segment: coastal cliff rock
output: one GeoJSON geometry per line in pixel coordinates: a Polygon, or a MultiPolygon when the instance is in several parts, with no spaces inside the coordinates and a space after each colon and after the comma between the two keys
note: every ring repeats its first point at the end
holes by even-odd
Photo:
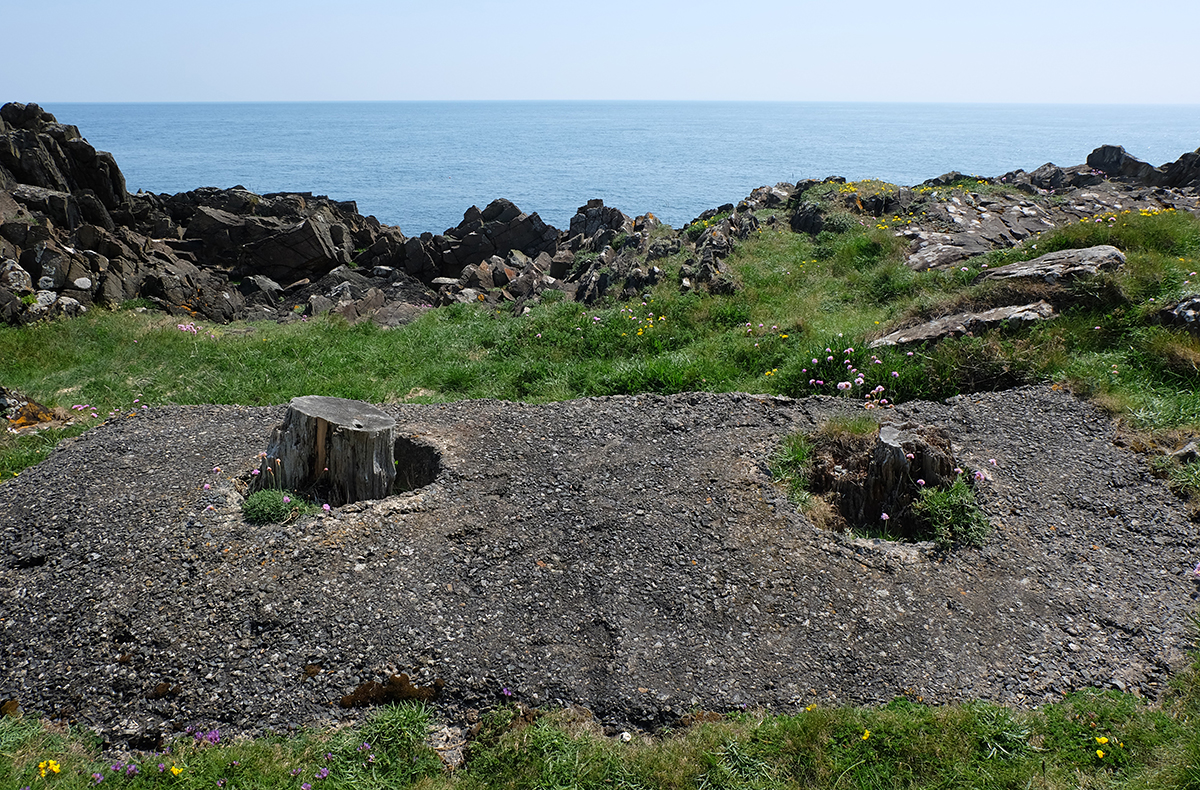
{"type": "Polygon", "coordinates": [[[112,155],[94,149],[74,126],[63,124],[35,104],[9,103],[0,108],[0,271],[0,321],[20,323],[145,299],[172,313],[223,322],[242,319],[289,321],[332,310],[352,323],[370,318],[387,327],[406,322],[431,307],[466,302],[522,310],[551,289],[586,305],[614,296],[633,298],[669,276],[681,289],[728,295],[740,286],[725,262],[739,243],[768,226],[787,226],[818,241],[858,225],[885,228],[909,242],[907,265],[917,271],[959,268],[976,256],[1020,244],[1051,228],[1131,211],[1200,210],[1200,149],[1156,168],[1131,156],[1117,145],[1097,148],[1083,165],[1062,168],[1052,163],[987,179],[953,171],[912,188],[832,177],[758,187],[742,200],[709,209],[679,231],[662,226],[652,213],[634,218],[596,198],[581,206],[562,232],[503,198],[467,210],[457,227],[411,237],[358,212],[357,204],[308,193],[253,193],[240,186],[224,189],[205,187],[172,195],[129,192],[112,155]]]}

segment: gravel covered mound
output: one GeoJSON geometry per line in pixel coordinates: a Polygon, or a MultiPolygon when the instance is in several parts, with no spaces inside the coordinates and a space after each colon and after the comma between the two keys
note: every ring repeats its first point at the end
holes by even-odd
{"type": "Polygon", "coordinates": [[[442,686],[438,704],[447,718],[510,697],[538,707],[581,703],[607,722],[648,726],[672,722],[690,709],[885,701],[902,694],[929,702],[974,698],[1033,705],[1088,685],[1155,695],[1185,659],[1187,617],[1195,596],[1196,526],[1142,458],[1118,446],[1110,420],[1065,392],[1038,387],[905,406],[877,415],[949,430],[959,461],[989,474],[978,490],[996,531],[981,551],[861,540],[814,528],[771,483],[766,464],[784,434],[862,409],[847,400],[704,394],[597,398],[541,406],[491,401],[381,407],[398,418],[402,435],[439,452],[441,469],[434,483],[411,492],[266,527],[244,523],[234,481],[247,474],[285,407],[165,407],[105,423],[0,488],[0,699],[95,727],[112,739],[144,744],[192,724],[250,733],[353,720],[365,712],[339,703],[363,684],[407,672],[418,689],[442,686]]]}

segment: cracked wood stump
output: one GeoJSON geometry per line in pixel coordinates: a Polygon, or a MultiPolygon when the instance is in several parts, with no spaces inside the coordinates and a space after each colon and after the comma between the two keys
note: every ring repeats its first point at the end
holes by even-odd
{"type": "Polygon", "coordinates": [[[385,498],[391,494],[396,475],[395,451],[396,421],[381,410],[362,402],[326,396],[303,396],[292,399],[282,424],[273,430],[260,470],[251,487],[252,491],[274,487],[292,491],[315,492],[337,506],[361,500],[385,498]]]}

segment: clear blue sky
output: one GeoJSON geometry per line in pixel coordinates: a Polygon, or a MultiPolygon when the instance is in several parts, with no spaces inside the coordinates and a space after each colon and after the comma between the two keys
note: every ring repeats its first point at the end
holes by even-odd
{"type": "Polygon", "coordinates": [[[209,0],[179,3],[168,0],[31,0],[5,4],[0,101],[67,102],[556,99],[1158,103],[1200,104],[1196,35],[1200,27],[1200,0],[801,0],[657,2],[533,2],[525,0],[474,0],[422,2],[370,0],[209,0]]]}

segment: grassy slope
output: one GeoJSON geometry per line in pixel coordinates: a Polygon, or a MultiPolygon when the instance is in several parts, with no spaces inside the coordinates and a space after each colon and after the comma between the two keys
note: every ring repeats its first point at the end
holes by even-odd
{"type": "MultiPolygon", "coordinates": [[[[834,394],[847,357],[865,374],[855,397],[880,385],[892,402],[1035,381],[1055,381],[1091,396],[1133,427],[1153,432],[1195,431],[1200,424],[1200,341],[1153,323],[1158,304],[1196,290],[1200,221],[1168,211],[1067,228],[1040,237],[1037,245],[993,254],[965,272],[915,274],[901,264],[901,246],[886,227],[860,227],[812,238],[768,229],[741,244],[729,261],[743,288],[731,298],[678,294],[671,280],[654,289],[653,299],[585,309],[573,303],[546,303],[522,318],[466,306],[435,310],[408,328],[386,331],[324,319],[283,326],[179,328],[177,321],[156,313],[94,311],[83,318],[0,331],[0,381],[50,405],[72,410],[78,424],[38,436],[0,439],[0,475],[7,478],[43,457],[61,437],[146,405],[205,403],[267,404],[314,392],[378,402],[492,397],[543,402],[588,395],[699,390],[834,394]],[[999,302],[1012,295],[993,285],[970,286],[981,262],[992,266],[1051,250],[1112,242],[1128,254],[1127,269],[1074,287],[1080,303],[1053,322],[1022,332],[997,331],[913,352],[866,353],[864,340],[899,322],[999,302]]],[[[1177,680],[1177,694],[1163,705],[1147,706],[1129,695],[1083,694],[1025,714],[979,704],[933,709],[901,700],[881,709],[814,709],[787,716],[738,716],[654,739],[622,743],[555,715],[509,731],[515,708],[493,711],[465,769],[445,775],[423,746],[425,713],[411,709],[384,709],[365,729],[211,746],[184,737],[163,756],[141,756],[136,776],[103,761],[85,732],[63,732],[33,717],[0,719],[0,787],[94,786],[94,772],[107,787],[279,787],[406,787],[412,785],[548,787],[1200,787],[1200,739],[1193,721],[1200,709],[1200,684],[1191,671],[1177,680]]],[[[1200,466],[1166,469],[1183,489],[1200,484],[1200,466]]]]}

